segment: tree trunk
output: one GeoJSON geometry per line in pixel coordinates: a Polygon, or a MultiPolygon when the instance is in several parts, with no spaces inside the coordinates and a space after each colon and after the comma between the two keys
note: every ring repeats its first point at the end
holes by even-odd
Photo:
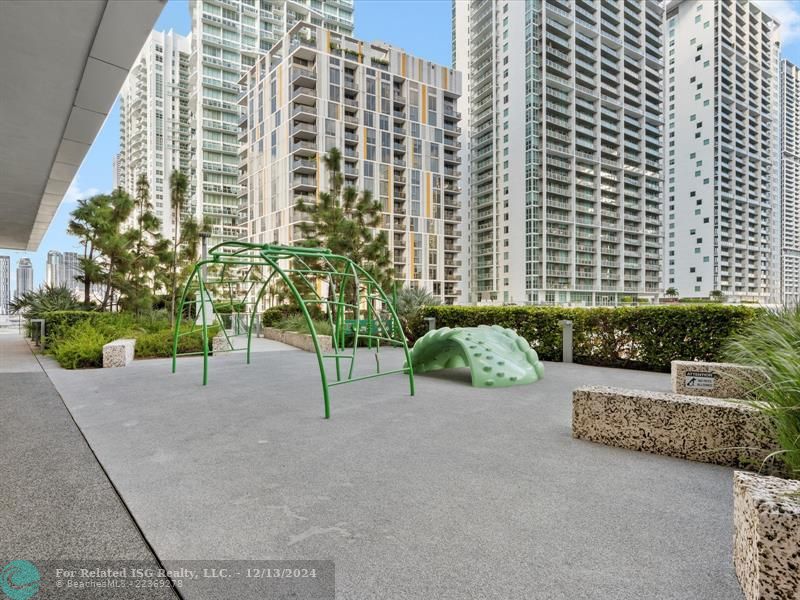
{"type": "MultiPolygon", "coordinates": [[[[87,309],[90,303],[91,282],[84,269],[84,304],[87,309]]],[[[91,262],[93,255],[93,249],[87,253],[89,243],[87,240],[87,245],[85,246],[84,257],[85,259],[88,258],[87,262],[91,262]]]]}
{"type": "Polygon", "coordinates": [[[171,293],[170,325],[174,327],[175,318],[176,290],[177,280],[176,282],[177,262],[178,249],[179,219],[179,211],[176,206],[174,228],[174,237],[173,260],[172,268],[171,293]]]}

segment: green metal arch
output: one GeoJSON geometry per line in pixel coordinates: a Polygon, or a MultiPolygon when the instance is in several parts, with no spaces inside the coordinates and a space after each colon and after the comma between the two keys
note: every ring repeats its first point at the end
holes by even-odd
{"type": "MultiPolygon", "coordinates": [[[[277,276],[284,283],[298,306],[307,324],[317,358],[323,395],[325,419],[330,418],[330,387],[380,376],[400,373],[408,375],[410,395],[414,396],[415,390],[411,357],[401,324],[392,301],[373,277],[363,268],[348,257],[335,254],[328,249],[254,244],[243,242],[225,242],[212,247],[209,258],[198,261],[194,266],[181,295],[173,337],[172,372],[176,372],[177,356],[188,354],[203,354],[203,386],[208,382],[208,329],[215,324],[209,323],[205,308],[207,303],[212,301],[206,274],[208,265],[222,265],[223,276],[229,269],[247,268],[248,278],[254,267],[268,267],[270,275],[257,286],[251,285],[246,294],[253,299],[253,307],[249,314],[247,337],[247,363],[250,363],[252,331],[258,307],[269,284],[277,276]],[[381,342],[402,347],[406,360],[402,368],[381,372],[380,361],[376,358],[376,374],[354,377],[353,371],[361,338],[367,337],[370,349],[374,341],[376,354],[380,349],[381,342]],[[203,351],[194,353],[178,353],[179,338],[195,331],[198,320],[196,316],[189,331],[180,330],[186,309],[198,304],[203,351]],[[308,305],[317,304],[325,307],[332,330],[332,342],[333,354],[324,354],[308,305]],[[354,313],[353,343],[352,354],[345,354],[345,341],[346,315],[349,309],[354,313]],[[334,299],[323,299],[314,286],[320,277],[326,278],[334,299]],[[325,363],[327,357],[335,360],[336,380],[330,383],[325,363]],[[292,274],[308,287],[314,297],[305,298],[293,279],[292,274]],[[354,287],[356,297],[352,303],[347,302],[346,287],[350,279],[354,287]],[[389,316],[389,328],[375,308],[376,300],[389,316]],[[344,359],[350,360],[347,377],[343,379],[340,363],[344,359]],[[362,310],[366,317],[367,334],[361,334],[362,310]],[[199,301],[190,299],[190,292],[195,289],[199,291],[199,301]],[[305,260],[322,262],[322,267],[312,268],[305,260]],[[291,261],[289,268],[283,267],[281,261],[291,261]],[[336,292],[337,279],[339,288],[336,292]]],[[[216,320],[225,332],[224,324],[215,311],[216,320]]],[[[226,332],[226,338],[233,349],[226,332]]]]}

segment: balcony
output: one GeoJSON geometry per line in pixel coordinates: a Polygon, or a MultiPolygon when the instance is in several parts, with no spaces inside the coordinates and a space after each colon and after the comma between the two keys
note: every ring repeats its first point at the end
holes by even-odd
{"type": "Polygon", "coordinates": [[[315,140],[317,136],[317,130],[316,126],[306,123],[293,123],[291,127],[291,135],[296,140],[315,140]]]}

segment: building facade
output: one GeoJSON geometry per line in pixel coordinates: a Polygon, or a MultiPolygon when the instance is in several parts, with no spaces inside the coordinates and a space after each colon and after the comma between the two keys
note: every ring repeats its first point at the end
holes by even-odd
{"type": "Polygon", "coordinates": [[[64,258],[61,252],[50,250],[47,255],[46,263],[45,284],[52,287],[59,287],[65,284],[64,262],[64,258]]]}
{"type": "Polygon", "coordinates": [[[378,42],[368,43],[302,22],[291,29],[286,36],[243,77],[246,90],[241,102],[246,108],[242,129],[242,178],[247,210],[241,214],[249,242],[293,244],[301,237],[296,225],[305,217],[293,208],[300,198],[311,204],[329,187],[329,173],[322,159],[326,152],[335,147],[341,151],[344,185],[371,192],[383,208],[383,228],[387,233],[397,281],[426,289],[448,304],[459,299],[460,175],[458,98],[461,92],[461,75],[446,66],[437,65],[378,42]]]}
{"type": "Polygon", "coordinates": [[[11,292],[11,260],[10,256],[0,256],[0,315],[9,315],[9,303],[12,297],[11,292]]]}
{"type": "Polygon", "coordinates": [[[78,295],[83,289],[83,285],[76,279],[82,274],[82,270],[80,266],[78,254],[75,252],[64,252],[63,257],[64,279],[64,285],[78,295]]]}
{"type": "Polygon", "coordinates": [[[461,110],[465,117],[462,142],[468,174],[464,179],[468,201],[466,270],[469,303],[533,303],[589,305],[615,304],[626,297],[653,297],[660,290],[662,190],[663,6],[658,2],[567,0],[480,0],[453,3],[454,66],[465,75],[461,110]]]}
{"type": "Polygon", "coordinates": [[[242,231],[237,222],[240,201],[238,128],[241,111],[238,103],[240,90],[238,82],[243,74],[254,65],[260,53],[267,52],[296,23],[302,21],[324,26],[333,31],[351,33],[353,26],[353,0],[215,0],[203,0],[190,3],[192,22],[191,85],[191,102],[195,129],[192,178],[197,184],[191,200],[191,208],[196,218],[210,224],[212,236],[208,244],[241,237],[242,231]]]}
{"type": "Polygon", "coordinates": [[[797,306],[800,302],[800,67],[784,59],[781,63],[781,209],[780,245],[781,251],[781,290],[783,302],[786,306],[797,306]]]}
{"type": "MultiPolygon", "coordinates": [[[[189,74],[190,38],[170,32],[153,31],[145,43],[120,92],[120,152],[116,162],[117,184],[132,196],[136,195],[137,180],[142,174],[148,178],[150,199],[154,214],[161,220],[162,234],[171,237],[173,231],[170,190],[170,176],[175,169],[190,177],[191,125],[189,108],[189,74]]],[[[190,179],[190,195],[195,184],[190,179]]]]}
{"type": "Polygon", "coordinates": [[[666,100],[667,162],[666,185],[665,288],[674,287],[681,296],[704,297],[716,290],[731,300],[779,303],[780,146],[779,139],[779,52],[778,23],[753,2],[741,2],[688,0],[668,3],[666,19],[667,61],[665,75],[668,87],[666,100]]]}
{"type": "Polygon", "coordinates": [[[16,286],[15,295],[20,298],[25,293],[34,289],[34,284],[33,267],[30,258],[22,258],[18,261],[18,265],[16,271],[16,286]]]}

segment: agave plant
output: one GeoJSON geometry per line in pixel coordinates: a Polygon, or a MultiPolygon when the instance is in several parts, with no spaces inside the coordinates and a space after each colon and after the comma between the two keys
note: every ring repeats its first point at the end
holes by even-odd
{"type": "Polygon", "coordinates": [[[26,319],[40,318],[45,312],[71,310],[81,310],[83,306],[66,286],[53,286],[47,285],[37,290],[32,290],[14,298],[9,304],[10,313],[22,315],[26,319]]]}
{"type": "Polygon", "coordinates": [[[725,350],[726,358],[734,362],[762,368],[769,381],[756,387],[746,401],[772,421],[780,450],[774,454],[775,458],[782,461],[791,477],[800,479],[800,307],[772,312],[765,312],[746,329],[733,337],[725,350]]]}

